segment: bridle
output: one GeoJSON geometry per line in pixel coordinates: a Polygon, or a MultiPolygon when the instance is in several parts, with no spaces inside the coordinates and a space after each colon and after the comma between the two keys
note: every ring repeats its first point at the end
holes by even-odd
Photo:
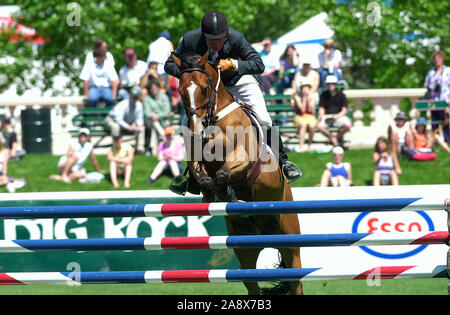
{"type": "Polygon", "coordinates": [[[186,73],[190,73],[196,71],[203,73],[207,77],[208,81],[207,90],[208,95],[208,99],[204,103],[200,105],[195,108],[187,108],[187,114],[191,117],[195,115],[202,120],[202,123],[205,128],[211,125],[215,124],[216,120],[214,113],[216,111],[217,107],[218,98],[217,97],[218,93],[218,89],[220,81],[220,69],[218,72],[218,79],[216,87],[213,86],[213,83],[211,78],[203,68],[199,67],[194,67],[181,70],[181,74],[186,73]],[[207,107],[207,113],[204,119],[198,114],[198,110],[202,109],[207,107]]]}

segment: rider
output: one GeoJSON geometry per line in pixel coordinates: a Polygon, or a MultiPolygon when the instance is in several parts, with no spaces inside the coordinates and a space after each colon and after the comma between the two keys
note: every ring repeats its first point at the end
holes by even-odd
{"type": "MultiPolygon", "coordinates": [[[[258,85],[263,81],[260,75],[264,70],[264,65],[259,55],[240,32],[228,27],[227,19],[221,12],[213,11],[205,14],[202,19],[201,28],[195,29],[186,33],[174,53],[177,57],[187,52],[194,52],[203,56],[209,49],[209,61],[216,65],[221,71],[221,79],[228,91],[237,98],[250,105],[255,113],[259,122],[268,129],[267,140],[271,139],[270,131],[277,132],[276,128],[272,128],[272,121],[265,104],[264,97],[258,85]]],[[[286,150],[279,135],[279,163],[285,177],[290,182],[301,177],[302,173],[296,165],[288,160],[286,150]]],[[[184,194],[186,190],[192,193],[199,193],[196,182],[190,173],[189,180],[177,185],[171,185],[170,189],[175,193],[184,194]]],[[[171,55],[165,63],[165,72],[180,79],[181,74],[171,55]]]]}

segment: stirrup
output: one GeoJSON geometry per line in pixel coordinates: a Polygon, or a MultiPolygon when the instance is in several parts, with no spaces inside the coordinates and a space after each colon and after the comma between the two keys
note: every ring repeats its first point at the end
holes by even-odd
{"type": "Polygon", "coordinates": [[[282,171],[283,175],[287,181],[287,183],[290,183],[298,179],[303,176],[302,172],[297,165],[289,161],[286,161],[282,166],[282,171]],[[288,177],[285,171],[285,167],[293,167],[298,174],[291,178],[288,177]]]}

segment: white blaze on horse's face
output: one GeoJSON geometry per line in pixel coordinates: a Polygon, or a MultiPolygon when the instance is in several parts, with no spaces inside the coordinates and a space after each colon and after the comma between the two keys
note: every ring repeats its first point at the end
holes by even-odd
{"type": "MultiPolygon", "coordinates": [[[[198,87],[196,83],[195,85],[195,82],[191,81],[191,83],[187,88],[187,90],[189,94],[190,100],[190,104],[192,109],[195,110],[196,106],[195,101],[195,92],[198,87]]],[[[192,115],[193,119],[194,133],[201,133],[201,132],[204,128],[202,123],[200,119],[195,115],[192,115]]]]}

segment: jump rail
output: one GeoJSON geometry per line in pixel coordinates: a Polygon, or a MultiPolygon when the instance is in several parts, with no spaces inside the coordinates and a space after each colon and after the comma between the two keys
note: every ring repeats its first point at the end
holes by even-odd
{"type": "Polygon", "coordinates": [[[88,284],[147,283],[192,283],[203,282],[276,281],[288,281],[343,280],[384,279],[425,278],[447,278],[447,265],[438,265],[436,266],[385,266],[363,269],[359,272],[351,270],[320,268],[264,269],[237,269],[205,270],[131,271],[89,272],[36,272],[14,273],[0,273],[0,285],[35,284],[58,284],[65,285],[88,284]]]}
{"type": "Polygon", "coordinates": [[[186,216],[210,216],[251,215],[261,215],[291,213],[332,213],[355,212],[436,210],[446,210],[443,200],[419,198],[385,198],[383,199],[361,199],[337,200],[278,201],[272,202],[196,203],[152,204],[118,205],[93,205],[71,206],[40,206],[18,207],[0,207],[0,219],[45,218],[75,218],[98,217],[147,217],[186,216]]]}
{"type": "Polygon", "coordinates": [[[312,247],[335,246],[362,246],[385,245],[409,245],[432,244],[446,244],[450,242],[449,231],[435,231],[427,233],[358,233],[324,234],[282,235],[227,236],[186,237],[140,238],[73,239],[29,240],[0,240],[0,253],[51,251],[83,251],[106,250],[159,250],[202,249],[247,248],[282,247],[312,247]]]}

